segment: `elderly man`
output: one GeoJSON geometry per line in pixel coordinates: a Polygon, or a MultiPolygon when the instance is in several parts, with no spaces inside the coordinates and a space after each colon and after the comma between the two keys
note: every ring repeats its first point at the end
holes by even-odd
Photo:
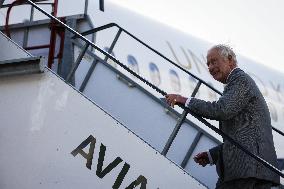
{"type": "MultiPolygon", "coordinates": [[[[209,102],[194,98],[186,98],[176,94],[171,94],[166,96],[167,101],[172,107],[176,104],[183,104],[193,112],[207,118],[219,121],[219,126],[221,130],[230,136],[244,147],[253,153],[261,157],[276,167],[277,162],[272,133],[271,121],[268,108],[263,96],[252,78],[237,66],[236,56],[230,47],[223,45],[216,45],[209,50],[207,56],[207,65],[210,73],[215,80],[225,84],[223,95],[217,101],[209,102]]],[[[216,164],[216,167],[219,179],[216,185],[216,189],[268,189],[273,185],[277,185],[280,181],[280,177],[257,161],[229,142],[224,140],[222,145],[210,149],[209,152],[202,152],[196,155],[194,159],[198,163],[203,166],[209,164],[216,164]]]]}

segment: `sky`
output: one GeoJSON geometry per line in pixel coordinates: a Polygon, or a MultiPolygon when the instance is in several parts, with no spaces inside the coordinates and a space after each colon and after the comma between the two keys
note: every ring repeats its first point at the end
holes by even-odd
{"type": "Polygon", "coordinates": [[[230,45],[234,50],[243,55],[258,62],[266,65],[284,73],[284,10],[284,0],[173,0],[108,0],[117,4],[178,29],[182,31],[201,38],[215,44],[221,43],[230,45]]]}

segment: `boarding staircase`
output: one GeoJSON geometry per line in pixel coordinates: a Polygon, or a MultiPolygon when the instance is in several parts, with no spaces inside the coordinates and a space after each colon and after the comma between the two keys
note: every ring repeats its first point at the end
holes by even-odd
{"type": "MultiPolygon", "coordinates": [[[[166,104],[163,98],[167,93],[141,76],[117,59],[111,54],[121,33],[126,34],[182,71],[190,75],[198,81],[190,96],[194,97],[202,85],[221,95],[221,93],[201,79],[189,72],[118,25],[113,23],[92,29],[92,25],[84,23],[85,17],[66,17],[65,22],[74,26],[83,25],[78,32],[73,29],[60,20],[42,10],[39,6],[31,1],[26,1],[35,8],[47,16],[55,22],[65,28],[64,45],[61,51],[62,55],[61,60],[54,64],[44,63],[56,72],[68,83],[76,89],[89,100],[96,104],[93,108],[87,110],[100,113],[89,114],[81,109],[89,105],[81,99],[77,100],[85,105],[79,109],[76,103],[71,108],[70,113],[75,116],[75,109],[85,112],[84,119],[96,125],[95,118],[100,121],[110,119],[110,128],[94,129],[100,138],[93,137],[84,138],[84,134],[80,131],[78,136],[85,139],[78,147],[72,151],[72,155],[76,156],[80,153],[87,161],[87,169],[91,151],[87,153],[82,150],[89,144],[94,144],[96,140],[106,142],[113,137],[118,145],[111,144],[121,150],[126,159],[132,155],[127,152],[139,148],[140,153],[134,152],[141,158],[136,161],[157,162],[158,170],[162,171],[166,164],[171,165],[170,172],[181,178],[177,188],[187,188],[186,184],[193,183],[194,188],[206,186],[213,189],[217,179],[214,165],[201,168],[193,161],[194,154],[220,144],[220,141],[198,126],[192,119],[200,121],[216,132],[234,143],[245,151],[243,148],[207,121],[183,107],[174,110],[166,104]],[[118,31],[107,52],[98,47],[93,41],[96,32],[116,27],[118,31]],[[114,129],[117,124],[123,129],[114,129]],[[151,156],[146,155],[146,151],[151,151],[151,156]],[[158,165],[157,161],[162,161],[164,165],[158,165]],[[119,132],[120,139],[116,138],[119,132]],[[90,119],[93,115],[95,119],[90,119]]],[[[60,87],[56,87],[64,94],[64,90],[69,92],[71,88],[62,82],[58,84],[58,79],[51,70],[46,68],[45,77],[50,79],[40,84],[55,83],[60,87]]],[[[119,187],[129,169],[126,162],[112,187],[119,187]]],[[[22,56],[16,57],[11,57],[4,59],[3,66],[12,63],[26,61],[22,56]]],[[[247,151],[248,154],[252,156],[283,177],[283,173],[260,158],[247,151]]],[[[141,185],[141,189],[145,183],[145,179],[138,177],[135,183],[128,186],[129,188],[141,185]]],[[[161,184],[159,188],[174,188],[173,184],[178,183],[168,179],[169,182],[161,184]]],[[[35,58],[20,48],[28,58],[42,62],[42,58],[35,58]]],[[[82,127],[91,133],[92,126],[82,127]]],[[[272,128],[278,133],[284,135],[282,131],[272,128]]],[[[27,27],[32,28],[34,23],[30,22],[27,27]]],[[[101,146],[99,154],[105,149],[101,146]]],[[[49,23],[41,20],[42,25],[49,23]]],[[[11,29],[17,29],[17,26],[11,26],[11,29]]],[[[80,125],[78,118],[75,125],[80,125]]],[[[80,170],[81,175],[87,174],[80,170]]],[[[31,76],[31,78],[38,78],[38,76],[31,76]]],[[[37,55],[43,53],[37,51],[37,55]]],[[[41,66],[37,66],[42,71],[41,66]]],[[[79,174],[73,174],[80,177],[79,174]]]]}
{"type": "Polygon", "coordinates": [[[0,70],[1,110],[0,118],[2,123],[0,127],[1,132],[0,143],[1,148],[0,157],[0,187],[3,189],[24,188],[22,189],[39,188],[129,188],[186,188],[190,186],[197,188],[205,188],[205,186],[162,155],[129,129],[122,123],[71,86],[66,83],[50,69],[44,67],[43,57],[34,57],[0,32],[0,43],[8,48],[1,48],[0,70]]]}

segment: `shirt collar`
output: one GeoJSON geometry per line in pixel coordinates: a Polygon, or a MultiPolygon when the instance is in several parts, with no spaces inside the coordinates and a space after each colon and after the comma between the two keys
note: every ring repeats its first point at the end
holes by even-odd
{"type": "Polygon", "coordinates": [[[226,84],[228,80],[233,71],[237,69],[239,67],[235,67],[235,68],[231,70],[231,71],[227,77],[226,80],[226,84]]]}

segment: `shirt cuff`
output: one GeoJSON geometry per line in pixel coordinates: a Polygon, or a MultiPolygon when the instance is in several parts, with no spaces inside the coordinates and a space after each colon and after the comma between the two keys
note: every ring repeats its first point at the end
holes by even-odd
{"type": "Polygon", "coordinates": [[[211,166],[212,164],[213,166],[213,160],[211,155],[209,151],[207,151],[208,158],[211,166]]]}
{"type": "Polygon", "coordinates": [[[189,107],[189,104],[192,98],[193,97],[189,97],[186,101],[185,103],[185,107],[189,107]]]}

